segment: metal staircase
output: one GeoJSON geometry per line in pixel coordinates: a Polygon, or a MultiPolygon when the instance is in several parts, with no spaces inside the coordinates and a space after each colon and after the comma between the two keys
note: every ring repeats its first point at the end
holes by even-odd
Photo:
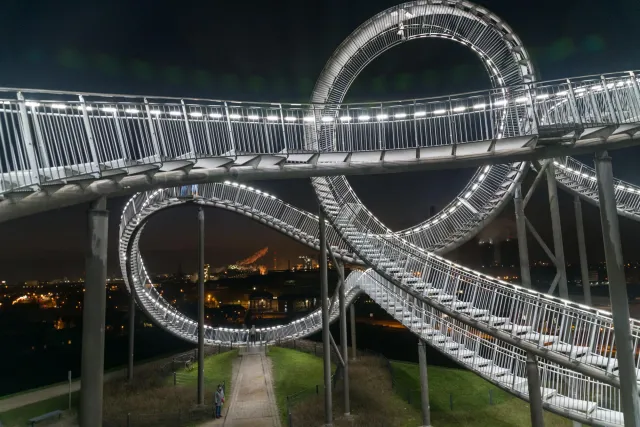
{"type": "MultiPolygon", "coordinates": [[[[345,189],[342,179],[315,178],[313,184],[321,203],[332,224],[360,257],[401,294],[407,304],[422,300],[424,313],[417,320],[419,325],[428,315],[432,323],[447,322],[448,317],[456,321],[434,336],[435,346],[446,351],[460,348],[466,351],[455,338],[456,334],[486,334],[493,337],[493,358],[490,363],[475,356],[468,363],[480,370],[491,370],[491,375],[515,375],[516,353],[520,352],[520,364],[526,359],[522,350],[535,351],[554,370],[566,369],[567,375],[573,376],[570,393],[559,389],[553,394],[545,393],[550,401],[562,401],[574,408],[587,408],[591,415],[598,406],[598,399],[574,399],[576,395],[593,396],[591,389],[600,385],[615,386],[618,373],[615,352],[611,316],[593,309],[498,281],[446,260],[424,250],[387,231],[357,200],[354,194],[345,189]],[[505,357],[511,362],[498,364],[499,369],[495,371],[495,357],[505,357]],[[484,364],[475,366],[476,362],[484,364]]],[[[390,313],[402,313],[405,325],[414,318],[400,305],[393,307],[387,305],[390,313]]],[[[637,346],[640,336],[639,324],[632,319],[633,344],[637,346]]],[[[613,418],[601,421],[610,422],[613,418]]]]}
{"type": "MultiPolygon", "coordinates": [[[[327,226],[328,241],[336,257],[352,263],[360,263],[364,260],[375,268],[364,273],[355,271],[345,280],[348,301],[364,291],[393,316],[440,351],[502,388],[524,399],[529,398],[525,371],[526,351],[536,351],[538,355],[544,402],[548,409],[582,422],[603,425],[622,425],[617,381],[617,367],[610,314],[528,290],[481,275],[403,241],[385,228],[359,203],[345,202],[325,179],[313,182],[331,223],[327,226]]],[[[196,342],[196,322],[180,313],[165,300],[148,277],[138,245],[147,218],[154,213],[178,204],[197,203],[231,210],[259,221],[317,249],[318,217],[286,204],[270,195],[253,188],[229,183],[200,186],[197,196],[182,195],[179,188],[138,194],[125,205],[121,225],[120,262],[128,284],[132,287],[141,306],[158,324],[180,338],[196,342]]],[[[313,333],[321,328],[320,312],[316,311],[290,324],[258,330],[263,342],[293,339],[313,333]]],[[[245,345],[246,331],[229,328],[207,328],[205,336],[208,344],[245,345]]],[[[634,342],[640,335],[640,327],[634,319],[632,328],[634,342]]],[[[337,306],[332,304],[331,319],[337,317],[337,306]]]]}

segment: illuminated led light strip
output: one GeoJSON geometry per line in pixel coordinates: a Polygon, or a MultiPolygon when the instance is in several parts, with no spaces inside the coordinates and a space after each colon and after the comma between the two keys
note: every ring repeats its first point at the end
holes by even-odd
{"type": "MultiPolygon", "coordinates": [[[[584,178],[588,179],[592,181],[597,181],[597,176],[588,174],[573,169],[559,162],[553,161],[554,165],[558,167],[567,173],[574,175],[579,178],[584,178]]],[[[615,186],[616,190],[624,191],[633,194],[640,194],[640,188],[634,187],[630,184],[626,183],[624,184],[620,182],[615,186]]]]}

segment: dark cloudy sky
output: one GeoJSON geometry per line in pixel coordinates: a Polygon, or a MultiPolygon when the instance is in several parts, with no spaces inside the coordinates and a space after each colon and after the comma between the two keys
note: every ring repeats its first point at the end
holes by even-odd
{"type": "MultiPolygon", "coordinates": [[[[32,2],[5,0],[0,20],[4,40],[0,47],[0,86],[264,101],[307,101],[314,82],[329,55],[352,30],[372,15],[397,3],[378,0],[277,1],[182,1],[152,0],[98,2],[73,0],[32,2]]],[[[507,21],[528,46],[541,78],[548,79],[640,68],[640,46],[637,42],[637,17],[640,13],[638,0],[614,0],[608,3],[590,0],[483,0],[479,1],[507,21]]],[[[377,100],[427,96],[488,88],[488,80],[478,59],[467,49],[443,40],[419,40],[396,47],[371,63],[356,80],[347,100],[377,100]]],[[[0,224],[0,281],[82,275],[86,204],[0,224]]],[[[462,188],[472,171],[456,170],[353,178],[352,182],[371,210],[396,229],[408,226],[428,216],[430,205],[441,207],[462,188]]],[[[215,265],[232,262],[266,245],[277,252],[281,264],[309,250],[272,231],[230,213],[207,210],[207,261],[215,265]]],[[[156,217],[150,223],[143,244],[152,271],[176,271],[181,262],[186,270],[195,269],[196,219],[194,208],[181,208],[156,217]]],[[[281,182],[262,182],[254,184],[304,209],[316,209],[312,189],[306,180],[281,182]]],[[[614,154],[614,170],[619,177],[638,183],[638,150],[628,149],[614,154]]],[[[602,260],[597,209],[585,207],[590,258],[602,260]]],[[[571,197],[561,197],[568,260],[576,259],[571,197]]],[[[118,273],[116,258],[117,219],[126,199],[118,198],[109,201],[111,213],[110,274],[118,273]]],[[[545,191],[539,191],[528,212],[550,242],[545,191]]],[[[640,247],[634,244],[640,234],[640,226],[622,219],[625,255],[634,259],[640,257],[640,247]]],[[[473,243],[454,256],[473,260],[473,243]]],[[[505,213],[506,222],[513,212],[510,206],[505,213]]],[[[531,243],[535,258],[540,253],[531,243]]]]}

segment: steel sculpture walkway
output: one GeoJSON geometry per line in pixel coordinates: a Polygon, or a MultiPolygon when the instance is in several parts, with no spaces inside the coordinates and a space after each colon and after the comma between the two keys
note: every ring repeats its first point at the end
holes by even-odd
{"type": "MultiPolygon", "coordinates": [[[[526,356],[523,349],[536,352],[540,357],[545,400],[553,411],[572,410],[570,415],[584,422],[595,421],[609,425],[622,425],[617,384],[617,362],[613,349],[615,344],[611,335],[611,314],[528,290],[487,277],[429,253],[421,270],[411,270],[412,258],[407,255],[400,261],[380,243],[389,236],[377,235],[370,239],[332,212],[340,226],[363,253],[362,257],[385,272],[383,276],[372,270],[363,275],[357,271],[348,277],[347,296],[350,302],[362,290],[411,330],[451,357],[501,387],[523,398],[527,398],[527,383],[524,367],[526,356]]],[[[185,203],[195,203],[234,211],[274,228],[318,250],[318,225],[316,216],[297,209],[260,190],[240,185],[215,183],[201,186],[197,197],[181,194],[181,189],[170,189],[138,194],[127,203],[122,215],[120,249],[121,268],[142,309],[161,326],[180,338],[195,342],[197,338],[197,323],[180,313],[160,295],[150,281],[139,250],[138,243],[147,219],[161,210],[185,203]]],[[[310,334],[322,328],[319,310],[290,324],[258,331],[263,342],[294,339],[310,334]]],[[[247,341],[246,330],[207,327],[205,337],[209,344],[220,343],[242,345],[247,341]]],[[[357,264],[362,263],[340,238],[333,227],[328,227],[328,242],[336,257],[357,264]]],[[[640,325],[634,319],[632,328],[635,344],[640,337],[640,325]]],[[[338,317],[337,305],[332,305],[331,318],[338,317]]],[[[426,254],[416,247],[417,254],[426,254]]]]}
{"type": "Polygon", "coordinates": [[[528,84],[457,96],[366,105],[356,104],[263,105],[201,100],[166,100],[127,98],[122,102],[113,102],[113,95],[78,96],[66,93],[24,93],[31,101],[16,100],[16,91],[2,90],[0,114],[0,196],[8,200],[0,203],[0,220],[85,201],[102,194],[119,194],[157,187],[234,178],[262,179],[393,172],[438,167],[455,167],[557,156],[636,144],[640,135],[640,97],[637,92],[638,81],[633,73],[609,75],[535,84],[535,90],[528,84]],[[521,125],[512,129],[505,125],[511,118],[521,125]],[[606,103],[607,98],[618,100],[615,104],[606,103]],[[65,101],[47,101],[48,98],[61,98],[65,101]],[[577,113],[569,107],[575,104],[577,113]]]}
{"type": "MultiPolygon", "coordinates": [[[[485,8],[463,0],[418,0],[387,9],[361,25],[335,51],[317,81],[310,104],[263,104],[195,99],[175,99],[3,89],[0,113],[0,197],[0,221],[108,195],[140,191],[125,208],[121,225],[120,262],[127,281],[143,309],[171,332],[186,339],[195,340],[196,324],[172,308],[150,283],[137,246],[146,217],[165,207],[185,202],[175,190],[152,190],[161,187],[234,178],[255,179],[310,177],[325,214],[331,223],[330,241],[336,256],[373,267],[366,274],[354,273],[348,278],[349,300],[363,290],[417,334],[489,380],[525,399],[524,350],[540,356],[544,398],[548,408],[587,423],[618,425],[622,423],[611,315],[495,280],[441,258],[432,251],[443,253],[467,241],[500,211],[529,166],[523,160],[555,157],[557,178],[565,188],[597,204],[592,170],[565,155],[624,147],[640,142],[640,83],[634,71],[538,83],[524,45],[506,23],[485,8]],[[426,37],[445,38],[470,47],[484,64],[493,85],[492,90],[460,95],[384,103],[346,104],[342,102],[351,84],[368,63],[395,45],[426,37]],[[441,213],[413,228],[395,234],[366,209],[342,174],[373,173],[483,164],[466,187],[441,213]]],[[[208,184],[194,202],[238,211],[317,248],[317,219],[252,189],[230,184],[208,184]]],[[[265,341],[303,336],[320,328],[319,312],[291,324],[259,331],[265,341]]],[[[617,184],[618,213],[638,220],[639,193],[636,186],[617,184]]],[[[245,338],[240,330],[207,328],[207,340],[241,344],[245,338]]],[[[632,321],[633,345],[638,346],[639,327],[632,321]]]]}

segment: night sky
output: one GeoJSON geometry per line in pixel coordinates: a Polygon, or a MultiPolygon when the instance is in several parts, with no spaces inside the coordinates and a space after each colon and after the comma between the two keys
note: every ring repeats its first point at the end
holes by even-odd
{"type": "MultiPolygon", "coordinates": [[[[397,2],[376,0],[330,0],[318,2],[284,1],[203,2],[154,0],[94,2],[72,0],[41,2],[6,0],[0,20],[4,40],[0,46],[0,86],[242,100],[303,102],[308,100],[316,77],[336,46],[363,21],[397,2]]],[[[608,5],[591,0],[485,0],[480,2],[512,25],[530,51],[540,78],[550,79],[640,68],[640,46],[637,42],[636,17],[640,15],[640,3],[636,0],[615,0],[608,5]]],[[[371,63],[354,82],[346,101],[395,99],[446,94],[489,88],[489,81],[479,60],[466,48],[443,40],[417,40],[394,48],[371,63]]],[[[0,280],[11,281],[83,275],[87,204],[0,224],[0,280]]],[[[431,205],[441,208],[465,185],[473,170],[453,170],[350,178],[360,196],[376,215],[393,228],[405,228],[427,217],[431,205]]],[[[271,247],[264,263],[271,267],[275,249],[280,269],[286,266],[286,260],[312,252],[282,235],[235,214],[212,209],[207,211],[207,262],[217,266],[240,259],[263,246],[271,247]]],[[[152,218],[141,243],[148,267],[155,272],[177,272],[180,263],[186,272],[196,269],[196,208],[188,207],[169,211],[152,218]]],[[[317,210],[309,180],[254,182],[254,186],[266,190],[303,209],[317,210]]],[[[615,176],[639,184],[638,167],[640,149],[628,149],[613,153],[615,176]]],[[[586,205],[584,209],[590,261],[603,261],[598,210],[586,205]]],[[[551,242],[546,189],[543,184],[526,212],[547,240],[551,242]]],[[[560,195],[567,261],[576,261],[575,232],[571,196],[560,195]]],[[[118,219],[126,198],[110,199],[109,274],[119,274],[116,253],[118,219]]],[[[626,258],[640,259],[640,225],[620,219],[626,258]]],[[[451,255],[458,260],[478,262],[473,242],[451,255]]],[[[510,226],[514,208],[508,206],[499,222],[486,233],[510,226]]],[[[543,256],[531,237],[530,246],[534,260],[543,256]]],[[[592,164],[590,157],[581,159],[592,164]]]]}

